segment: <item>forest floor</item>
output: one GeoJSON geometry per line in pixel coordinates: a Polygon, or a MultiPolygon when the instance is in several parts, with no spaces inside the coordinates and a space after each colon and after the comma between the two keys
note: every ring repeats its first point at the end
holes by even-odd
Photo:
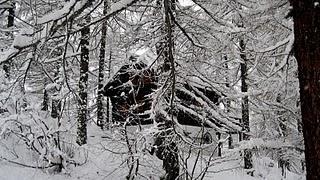
{"type": "MultiPolygon", "coordinates": [[[[52,170],[48,169],[44,170],[26,167],[8,162],[4,160],[0,160],[0,180],[119,180],[125,179],[128,174],[128,157],[133,157],[128,155],[125,142],[115,141],[115,139],[108,139],[109,135],[118,133],[116,131],[109,134],[103,133],[94,127],[89,130],[89,135],[88,144],[78,148],[82,148],[83,151],[77,149],[80,153],[76,155],[78,162],[86,162],[81,165],[68,165],[60,174],[52,173],[52,170]]],[[[241,166],[242,162],[242,158],[237,157],[234,152],[225,150],[221,158],[219,157],[214,157],[213,162],[208,169],[208,172],[204,179],[225,180],[304,180],[305,176],[292,173],[288,171],[286,177],[281,176],[281,171],[273,161],[267,158],[254,159],[254,177],[248,176],[241,166]]],[[[132,156],[139,160],[138,179],[143,179],[158,180],[160,176],[165,172],[162,169],[162,163],[155,155],[151,155],[147,152],[141,151],[132,156]]],[[[196,163],[194,174],[194,178],[205,168],[206,162],[201,160],[196,163]]],[[[189,173],[191,173],[196,161],[196,153],[192,153],[187,164],[188,164],[189,173]]],[[[208,155],[201,155],[199,159],[206,159],[208,155]]],[[[28,164],[32,163],[27,160],[23,163],[28,164]]]]}

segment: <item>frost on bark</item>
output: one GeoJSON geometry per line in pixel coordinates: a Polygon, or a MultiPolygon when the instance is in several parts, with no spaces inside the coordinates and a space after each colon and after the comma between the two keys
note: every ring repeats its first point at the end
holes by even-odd
{"type": "MultiPolygon", "coordinates": [[[[54,118],[60,118],[61,104],[61,100],[59,96],[60,92],[60,91],[59,72],[60,65],[59,62],[56,66],[56,68],[54,76],[54,83],[56,83],[56,88],[55,86],[54,91],[52,95],[52,104],[51,117],[54,118]]],[[[61,53],[58,49],[58,55],[62,54],[61,53]]]]}
{"type": "MultiPolygon", "coordinates": [[[[7,26],[8,29],[12,28],[14,25],[15,9],[15,2],[12,0],[10,2],[11,7],[9,8],[8,9],[7,26]]],[[[12,65],[11,66],[11,61],[7,61],[3,63],[3,69],[5,73],[5,75],[8,79],[10,76],[10,68],[12,65]]],[[[12,37],[12,34],[11,33],[7,33],[9,34],[7,35],[12,37]]]]}
{"type": "Polygon", "coordinates": [[[44,111],[48,111],[49,105],[49,98],[48,91],[46,89],[47,81],[46,77],[44,80],[44,84],[43,97],[42,107],[41,110],[44,111]]]}
{"type": "MultiPolygon", "coordinates": [[[[53,118],[57,118],[58,129],[61,125],[61,102],[60,93],[61,85],[59,81],[59,70],[60,64],[58,63],[54,77],[54,80],[57,85],[56,86],[54,90],[54,92],[52,96],[52,106],[51,117],[53,118]]],[[[57,165],[56,170],[57,172],[61,172],[62,170],[63,164],[62,166],[63,157],[60,155],[59,155],[55,158],[57,158],[56,167],[57,165]]],[[[57,132],[55,139],[54,137],[55,146],[60,150],[61,150],[60,143],[60,132],[57,132]]]]}
{"type": "Polygon", "coordinates": [[[299,76],[301,108],[303,131],[305,146],[305,152],[307,176],[307,180],[316,180],[320,179],[320,105],[320,29],[320,2],[313,0],[289,0],[293,8],[290,14],[293,18],[294,24],[294,37],[295,35],[294,48],[295,58],[297,59],[299,76]]]}
{"type": "MultiPolygon", "coordinates": [[[[78,111],[77,138],[76,142],[81,146],[87,143],[87,97],[88,77],[89,55],[89,42],[90,28],[89,26],[85,26],[81,31],[80,47],[81,47],[80,69],[79,88],[78,107],[78,111]]],[[[88,23],[90,22],[90,16],[85,17],[85,22],[88,23]]]]}
{"type": "MultiPolygon", "coordinates": [[[[103,23],[102,22],[100,47],[99,64],[98,84],[97,107],[97,125],[101,127],[101,129],[103,129],[105,122],[104,113],[105,115],[105,110],[103,106],[104,94],[103,95],[104,91],[103,86],[105,85],[103,84],[104,78],[105,60],[105,56],[106,52],[105,53],[106,45],[107,23],[107,22],[105,19],[103,23]]],[[[109,7],[109,3],[108,0],[104,0],[104,7],[103,14],[106,15],[109,7]]]]}
{"type": "Polygon", "coordinates": [[[54,93],[52,97],[52,106],[51,117],[54,118],[58,118],[60,115],[61,108],[61,104],[60,100],[61,101],[59,97],[59,93],[58,91],[54,93]]]}
{"type": "MultiPolygon", "coordinates": [[[[174,132],[172,128],[174,125],[172,121],[160,115],[155,116],[155,121],[158,123],[160,132],[157,135],[155,144],[156,144],[158,148],[156,153],[158,158],[163,159],[163,167],[166,172],[164,179],[167,180],[172,180],[176,179],[179,175],[179,164],[178,147],[175,141],[175,137],[174,132]]],[[[161,70],[161,74],[167,74],[170,70],[171,82],[171,91],[168,96],[172,97],[164,99],[170,99],[169,105],[170,103],[171,105],[170,109],[172,110],[175,88],[175,72],[173,52],[174,47],[174,43],[172,38],[173,32],[173,24],[170,15],[170,11],[174,11],[175,7],[175,0],[163,0],[164,19],[164,23],[161,29],[161,33],[164,35],[164,39],[160,40],[160,41],[157,45],[157,53],[161,60],[163,64],[161,70]]],[[[158,0],[156,5],[161,6],[161,1],[158,0]]]]}
{"type": "MultiPolygon", "coordinates": [[[[233,149],[234,148],[233,145],[233,140],[232,133],[231,130],[228,134],[228,147],[229,149],[233,149]]],[[[231,102],[229,99],[226,99],[225,104],[226,113],[229,113],[230,112],[231,102]]],[[[223,57],[223,61],[225,61],[225,62],[224,66],[227,71],[228,71],[229,68],[228,63],[228,59],[227,55],[224,55],[223,57]]],[[[228,89],[230,88],[229,78],[227,74],[225,77],[226,84],[225,84],[228,89]]]]}
{"type": "Polygon", "coordinates": [[[9,14],[8,17],[7,27],[9,28],[14,26],[14,22],[15,10],[15,4],[12,0],[11,3],[11,5],[12,7],[8,9],[9,14]]]}
{"type": "MultiPolygon", "coordinates": [[[[242,108],[242,129],[243,133],[241,134],[240,139],[247,140],[251,139],[249,138],[251,137],[247,134],[250,132],[249,121],[249,102],[248,95],[244,95],[242,99],[242,104],[241,102],[242,108]]],[[[241,77],[241,92],[243,93],[247,93],[248,91],[247,78],[247,59],[245,53],[245,44],[243,39],[241,39],[239,43],[240,51],[240,57],[242,61],[240,65],[241,77]]],[[[246,169],[250,169],[253,167],[252,162],[252,154],[250,150],[246,149],[244,151],[244,168],[246,169]]]]}
{"type": "Polygon", "coordinates": [[[221,133],[220,132],[216,132],[218,143],[218,156],[221,157],[222,155],[222,142],[220,142],[221,138],[221,133]]]}

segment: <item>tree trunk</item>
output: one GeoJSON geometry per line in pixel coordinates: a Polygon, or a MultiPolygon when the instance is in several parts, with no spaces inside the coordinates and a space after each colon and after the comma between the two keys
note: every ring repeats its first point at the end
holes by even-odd
{"type": "MultiPolygon", "coordinates": [[[[234,148],[233,145],[233,141],[232,132],[229,132],[228,135],[229,135],[228,140],[228,147],[229,149],[233,149],[234,148]]],[[[226,99],[225,104],[225,109],[227,114],[229,114],[231,105],[231,101],[228,99],[226,99]]],[[[227,61],[228,59],[227,55],[224,55],[223,57],[223,61],[225,61],[225,62],[224,66],[227,72],[228,72],[229,68],[227,61]]],[[[230,85],[228,75],[226,75],[225,78],[226,84],[225,84],[227,89],[231,88],[230,87],[230,85]]]]}
{"type": "Polygon", "coordinates": [[[12,7],[8,9],[9,14],[8,17],[7,27],[9,28],[14,26],[15,9],[15,4],[12,0],[11,5],[12,7]]]}
{"type": "MultiPolygon", "coordinates": [[[[240,66],[241,74],[241,92],[246,93],[248,92],[247,77],[247,61],[245,53],[245,44],[243,39],[241,39],[239,44],[240,48],[240,57],[243,62],[242,62],[240,66]]],[[[243,132],[242,134],[243,140],[249,140],[250,138],[251,137],[247,134],[250,132],[249,121],[249,102],[248,95],[244,95],[244,97],[242,99],[242,126],[244,134],[243,132]]],[[[246,169],[250,169],[253,167],[252,164],[252,154],[250,150],[246,149],[244,151],[244,168],[246,169]]]]}
{"type": "MultiPolygon", "coordinates": [[[[77,138],[76,142],[81,146],[87,143],[87,100],[88,74],[89,58],[89,53],[90,27],[88,26],[81,30],[81,35],[80,44],[81,50],[80,69],[79,90],[78,107],[79,105],[78,118],[77,134],[77,138]]],[[[90,23],[90,16],[88,15],[85,19],[86,23],[90,23]]]]}
{"type": "MultiPolygon", "coordinates": [[[[61,101],[60,92],[62,84],[61,85],[60,78],[60,70],[61,64],[58,62],[55,67],[54,80],[54,82],[56,85],[53,92],[52,97],[51,117],[57,119],[57,127],[60,128],[61,124],[61,101]]],[[[62,163],[63,159],[64,158],[60,155],[59,154],[56,158],[56,162],[53,162],[56,164],[55,171],[57,172],[61,172],[63,167],[62,163]]],[[[61,150],[60,141],[60,132],[58,131],[53,138],[55,145],[55,147],[61,150]]],[[[56,52],[56,56],[58,57],[62,54],[62,50],[61,49],[57,49],[56,52]]],[[[44,98],[47,94],[46,89],[45,91],[44,98]]],[[[45,99],[44,100],[45,103],[45,99]]]]}
{"type": "Polygon", "coordinates": [[[222,146],[221,137],[221,133],[220,132],[216,132],[217,137],[218,141],[218,156],[221,157],[222,155],[222,146]]]}
{"type": "MultiPolygon", "coordinates": [[[[52,106],[51,117],[54,118],[59,118],[61,109],[61,100],[59,95],[60,93],[60,87],[55,87],[54,92],[52,96],[52,106]]],[[[59,81],[59,70],[60,66],[59,62],[56,66],[56,70],[54,76],[54,81],[57,85],[55,86],[59,86],[61,85],[59,81]]],[[[58,56],[62,54],[61,53],[58,49],[58,53],[57,54],[58,56]]]]}
{"type": "Polygon", "coordinates": [[[320,105],[320,29],[320,6],[319,1],[309,0],[290,0],[291,4],[293,7],[291,14],[293,16],[294,24],[294,36],[295,34],[294,48],[295,56],[297,60],[298,64],[300,91],[301,109],[303,128],[303,132],[305,144],[305,152],[307,176],[307,180],[316,180],[320,179],[320,105]]]}
{"type": "MultiPolygon", "coordinates": [[[[101,30],[100,52],[99,59],[99,68],[98,83],[98,87],[97,106],[97,125],[101,127],[102,130],[103,128],[105,123],[105,119],[104,117],[105,111],[103,105],[104,96],[103,94],[104,90],[103,89],[104,73],[105,65],[104,67],[105,61],[105,56],[106,42],[107,26],[107,22],[108,21],[104,20],[101,30]]],[[[103,14],[106,15],[109,7],[109,3],[108,0],[104,0],[104,7],[103,14]]]]}
{"type": "MultiPolygon", "coordinates": [[[[162,127],[158,127],[161,132],[157,134],[156,141],[156,145],[159,147],[157,151],[157,156],[163,160],[163,167],[166,172],[164,179],[167,180],[175,180],[179,175],[179,162],[178,147],[174,139],[174,131],[172,130],[173,122],[160,115],[155,117],[155,121],[162,127]]],[[[163,64],[161,69],[161,73],[171,71],[172,81],[172,86],[170,94],[171,98],[166,99],[170,99],[171,109],[173,104],[175,87],[175,72],[173,52],[174,47],[174,43],[172,38],[173,32],[173,24],[170,15],[170,11],[173,11],[175,8],[175,0],[163,0],[164,20],[164,25],[161,29],[161,33],[165,33],[165,39],[160,40],[156,47],[158,55],[163,64]]],[[[157,0],[157,5],[161,7],[161,1],[157,0]]]]}
{"type": "MultiPolygon", "coordinates": [[[[9,12],[8,16],[7,21],[7,27],[10,28],[14,26],[15,9],[15,2],[13,1],[11,1],[11,5],[12,7],[8,9],[8,14],[9,12]]],[[[11,66],[11,61],[6,61],[5,63],[4,61],[3,67],[4,73],[5,71],[5,75],[8,79],[10,76],[10,69],[12,65],[11,66]]],[[[12,33],[8,33],[8,36],[13,38],[12,33]]]]}
{"type": "Polygon", "coordinates": [[[44,83],[43,98],[42,106],[41,110],[44,111],[48,111],[49,105],[49,97],[48,93],[46,89],[47,82],[47,78],[44,78],[44,83]]]}
{"type": "MultiPolygon", "coordinates": [[[[108,125],[107,126],[108,130],[110,128],[110,124],[113,123],[112,112],[111,101],[110,97],[107,97],[106,102],[106,107],[107,119],[106,117],[108,125]]],[[[108,69],[108,78],[112,77],[111,76],[112,70],[112,55],[113,57],[112,51],[112,47],[110,46],[109,54],[108,69]]]]}

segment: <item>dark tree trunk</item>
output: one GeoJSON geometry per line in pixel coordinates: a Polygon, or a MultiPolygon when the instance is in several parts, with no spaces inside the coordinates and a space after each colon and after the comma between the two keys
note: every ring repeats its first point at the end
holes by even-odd
{"type": "MultiPolygon", "coordinates": [[[[233,145],[233,141],[232,132],[229,132],[228,135],[229,135],[228,140],[228,147],[229,149],[233,149],[234,148],[233,145]]],[[[225,102],[225,105],[226,113],[229,113],[230,112],[231,102],[228,98],[225,102]]],[[[228,68],[229,69],[227,61],[228,59],[227,55],[224,55],[223,59],[225,62],[224,66],[227,72],[228,72],[228,68]]],[[[229,90],[230,86],[228,75],[227,74],[225,78],[226,82],[226,86],[229,90]]]]}
{"type": "MultiPolygon", "coordinates": [[[[110,97],[107,97],[106,102],[106,111],[107,115],[106,120],[107,118],[106,122],[108,123],[107,128],[110,128],[110,124],[113,123],[112,112],[111,103],[112,105],[110,97]]],[[[108,68],[108,78],[112,77],[111,76],[112,70],[111,72],[112,68],[112,62],[111,64],[112,60],[112,48],[110,47],[109,55],[108,68]]]]}
{"type": "MultiPolygon", "coordinates": [[[[60,87],[55,87],[54,92],[52,96],[52,104],[51,117],[54,118],[60,118],[61,104],[61,100],[59,96],[60,91],[60,87]]],[[[56,70],[54,76],[54,81],[55,83],[60,85],[59,80],[59,70],[60,66],[59,62],[56,66],[56,70]]],[[[57,54],[58,56],[62,54],[61,53],[59,49],[57,54]]]]}
{"type": "MultiPolygon", "coordinates": [[[[157,156],[163,160],[163,167],[166,172],[164,179],[167,180],[175,180],[179,175],[179,162],[178,147],[174,139],[173,122],[159,115],[155,119],[155,121],[162,126],[157,128],[162,132],[157,134],[156,140],[156,144],[158,144],[159,148],[157,151],[157,156]]],[[[161,73],[171,71],[172,81],[172,88],[169,94],[172,98],[164,98],[166,99],[170,99],[171,103],[170,101],[171,106],[174,98],[175,84],[175,72],[173,52],[174,48],[174,43],[172,38],[173,34],[173,24],[170,15],[170,11],[174,11],[175,7],[175,0],[163,0],[164,20],[164,24],[161,29],[161,33],[165,34],[165,38],[161,40],[157,45],[157,54],[160,58],[163,64],[161,69],[161,73]]],[[[161,8],[161,1],[157,0],[157,5],[161,8]]]]}
{"type": "Polygon", "coordinates": [[[61,109],[61,104],[59,96],[59,92],[55,92],[52,97],[52,106],[51,117],[54,118],[59,118],[61,109]]]}
{"type": "MultiPolygon", "coordinates": [[[[8,16],[7,21],[7,27],[10,28],[14,26],[15,9],[15,4],[12,0],[11,2],[11,5],[12,7],[8,9],[8,14],[9,12],[8,16]]],[[[4,61],[3,67],[4,73],[5,71],[5,75],[8,79],[10,76],[10,69],[12,65],[11,66],[11,61],[6,61],[5,63],[4,61]]],[[[12,37],[12,33],[8,33],[8,36],[12,37]]]]}
{"type": "Polygon", "coordinates": [[[44,111],[48,111],[49,103],[49,98],[48,93],[46,89],[44,89],[43,94],[43,99],[42,106],[41,110],[44,111]]]}
{"type": "MultiPolygon", "coordinates": [[[[80,69],[79,90],[78,107],[79,105],[78,118],[77,134],[77,138],[76,142],[81,146],[87,143],[87,97],[88,78],[89,58],[89,52],[90,28],[91,27],[87,26],[81,30],[81,37],[80,42],[81,50],[80,69]]],[[[85,18],[86,23],[90,23],[90,15],[85,18]]]]}
{"type": "MultiPolygon", "coordinates": [[[[104,95],[103,94],[104,91],[103,86],[104,77],[105,61],[105,55],[106,43],[107,25],[107,21],[105,20],[102,25],[101,32],[100,50],[99,61],[99,66],[98,85],[97,105],[97,125],[101,127],[101,129],[103,129],[105,122],[104,116],[105,114],[105,110],[103,106],[104,95]]],[[[104,0],[104,8],[103,13],[104,15],[107,14],[108,7],[109,5],[108,0],[104,0]]]]}
{"type": "Polygon", "coordinates": [[[291,14],[293,16],[294,24],[294,33],[295,39],[294,46],[294,50],[298,65],[300,88],[301,111],[303,127],[303,132],[305,143],[305,152],[307,176],[308,180],[320,180],[320,104],[320,28],[320,6],[319,1],[313,0],[290,0],[291,4],[293,7],[291,14]]]}
{"type": "Polygon", "coordinates": [[[220,142],[221,138],[221,134],[222,133],[218,132],[215,134],[217,135],[218,143],[218,156],[221,157],[222,155],[222,143],[220,142]]]}
{"type": "MultiPolygon", "coordinates": [[[[169,14],[165,15],[165,21],[161,28],[160,27],[161,33],[165,34],[165,37],[160,40],[156,45],[156,47],[157,55],[161,57],[160,60],[164,61],[162,62],[161,72],[167,72],[171,70],[171,67],[170,57],[172,54],[173,49],[174,51],[174,43],[172,40],[173,34],[174,24],[175,23],[171,22],[170,11],[166,12],[169,14]],[[170,27],[166,26],[170,25],[170,27]],[[171,51],[171,55],[170,53],[169,51],[171,51]],[[169,30],[170,32],[167,31],[169,30]]],[[[175,11],[175,0],[165,0],[163,4],[169,4],[163,6],[165,11],[167,5],[167,10],[174,11],[175,11]]],[[[161,6],[162,1],[158,0],[157,1],[157,6],[159,7],[159,11],[161,6]]],[[[159,13],[161,12],[157,12],[157,15],[162,15],[159,13]]]]}
{"type": "Polygon", "coordinates": [[[8,11],[9,13],[8,18],[7,21],[8,19],[7,26],[9,28],[14,26],[15,9],[15,3],[13,2],[11,2],[12,8],[9,8],[8,11]]]}
{"type": "MultiPolygon", "coordinates": [[[[51,116],[53,118],[57,119],[57,123],[59,129],[61,125],[61,101],[60,92],[61,88],[60,75],[60,68],[61,66],[59,62],[56,65],[55,69],[54,78],[54,83],[56,83],[52,97],[51,116]]],[[[60,155],[58,155],[57,158],[57,162],[53,162],[56,164],[55,171],[57,172],[61,172],[63,167],[62,163],[63,159],[64,158],[60,155]]],[[[60,150],[61,150],[60,141],[60,132],[57,132],[55,135],[54,140],[55,146],[60,150]]],[[[56,56],[59,57],[62,53],[62,51],[59,47],[56,51],[56,56]]],[[[44,102],[45,104],[45,100],[47,94],[48,95],[46,90],[45,89],[44,98],[44,102]]],[[[46,106],[44,104],[43,108],[46,106]]],[[[47,102],[48,104],[48,99],[47,102]]]]}
{"type": "Polygon", "coordinates": [[[233,143],[233,139],[232,134],[230,131],[229,133],[228,136],[229,134],[228,141],[228,149],[233,149],[234,148],[233,143]]]}
{"type": "MultiPolygon", "coordinates": [[[[239,44],[240,48],[240,56],[242,61],[243,61],[240,66],[241,70],[241,92],[246,93],[248,92],[247,77],[247,61],[245,53],[245,44],[243,39],[241,39],[239,44]]],[[[245,95],[242,99],[242,125],[243,131],[242,136],[243,140],[249,140],[250,138],[251,137],[247,134],[250,132],[249,121],[249,102],[248,95],[245,95]]],[[[250,150],[246,149],[244,151],[244,168],[246,169],[250,169],[253,167],[252,164],[252,154],[250,150]]]]}

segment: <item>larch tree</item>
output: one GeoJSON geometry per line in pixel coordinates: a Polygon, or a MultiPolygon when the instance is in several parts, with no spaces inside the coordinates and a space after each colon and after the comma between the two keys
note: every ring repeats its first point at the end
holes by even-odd
{"type": "MultiPolygon", "coordinates": [[[[98,86],[97,105],[97,125],[101,127],[103,129],[105,122],[105,113],[109,113],[107,112],[104,109],[103,101],[104,97],[103,92],[104,92],[103,88],[104,86],[103,81],[104,83],[104,76],[106,53],[106,46],[107,24],[107,20],[104,20],[102,24],[101,31],[100,49],[99,56],[99,67],[98,82],[98,86]]],[[[109,7],[109,0],[104,0],[103,15],[106,15],[109,7]]]]}
{"type": "MultiPolygon", "coordinates": [[[[9,33],[10,32],[14,26],[15,12],[15,4],[14,0],[10,0],[9,3],[8,11],[7,24],[7,28],[9,29],[9,33]]],[[[10,61],[8,61],[3,64],[3,69],[5,72],[6,77],[10,77],[10,69],[12,65],[11,66],[12,62],[10,61]]],[[[12,36],[12,33],[10,33],[10,34],[7,35],[12,36]]]]}
{"type": "MultiPolygon", "coordinates": [[[[162,1],[158,0],[156,2],[157,8],[155,12],[156,13],[163,15],[163,20],[161,23],[160,32],[161,38],[156,47],[157,54],[160,59],[161,63],[160,68],[160,83],[165,83],[162,87],[170,85],[172,86],[164,96],[171,96],[169,97],[163,97],[163,101],[170,101],[164,103],[169,105],[172,114],[173,108],[175,85],[175,67],[173,51],[174,50],[173,29],[174,26],[171,15],[172,15],[176,4],[175,0],[166,0],[162,1]],[[164,82],[163,80],[165,76],[169,76],[170,82],[164,82]]],[[[155,121],[157,122],[160,133],[158,133],[154,144],[158,146],[156,154],[163,162],[163,167],[166,173],[163,178],[166,180],[172,180],[176,179],[179,175],[179,161],[178,148],[177,144],[174,139],[175,137],[173,129],[174,124],[173,119],[169,119],[159,112],[156,112],[155,121]]]]}
{"type": "MultiPolygon", "coordinates": [[[[81,35],[80,44],[81,48],[80,69],[79,90],[78,104],[79,108],[78,113],[77,136],[77,140],[76,141],[79,145],[83,145],[87,143],[87,132],[88,104],[88,84],[89,62],[89,53],[90,31],[90,26],[85,26],[81,31],[81,35]]],[[[84,25],[90,23],[90,19],[91,19],[90,15],[86,15],[84,25]]]]}
{"type": "MultiPolygon", "coordinates": [[[[241,65],[240,63],[241,91],[243,93],[248,93],[248,70],[247,65],[248,61],[245,53],[245,43],[243,39],[240,39],[239,45],[240,51],[241,65]]],[[[243,131],[243,137],[239,138],[245,140],[250,140],[250,137],[248,133],[250,133],[250,128],[249,109],[249,98],[247,94],[244,94],[242,98],[242,103],[241,101],[242,109],[242,116],[241,120],[243,131]]],[[[250,150],[246,149],[244,151],[244,168],[246,169],[250,169],[253,167],[252,162],[252,154],[250,150]]]]}
{"type": "Polygon", "coordinates": [[[320,101],[320,32],[319,34],[320,26],[320,2],[317,0],[290,0],[291,5],[293,7],[289,15],[293,16],[294,26],[294,35],[295,39],[294,44],[294,53],[298,63],[300,90],[301,112],[302,116],[303,132],[305,143],[305,152],[307,176],[307,180],[316,180],[320,179],[320,101]]]}

